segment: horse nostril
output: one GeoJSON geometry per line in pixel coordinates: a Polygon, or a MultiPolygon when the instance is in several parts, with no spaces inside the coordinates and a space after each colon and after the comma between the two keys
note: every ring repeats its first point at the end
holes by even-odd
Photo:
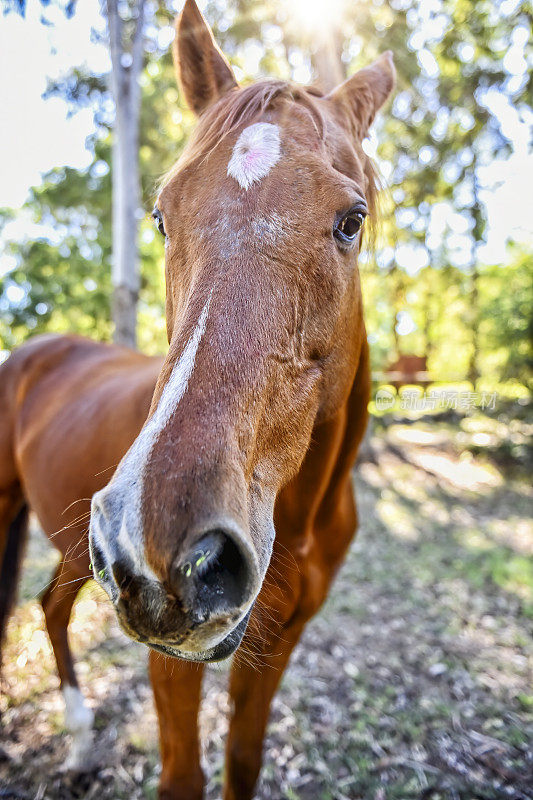
{"type": "Polygon", "coordinates": [[[197,543],[185,562],[181,566],[183,574],[187,577],[191,577],[194,572],[198,578],[202,579],[210,572],[216,569],[219,563],[219,559],[223,553],[227,537],[221,531],[213,531],[202,537],[197,543]]]}
{"type": "Polygon", "coordinates": [[[120,561],[115,561],[112,566],[112,573],[118,588],[122,592],[126,592],[133,581],[133,577],[132,573],[126,564],[120,561]]]}
{"type": "Polygon", "coordinates": [[[246,558],[232,538],[223,531],[218,529],[204,534],[195,544],[185,558],[181,557],[172,570],[171,583],[178,596],[189,610],[203,617],[240,607],[246,599],[249,576],[249,572],[246,558]]]}

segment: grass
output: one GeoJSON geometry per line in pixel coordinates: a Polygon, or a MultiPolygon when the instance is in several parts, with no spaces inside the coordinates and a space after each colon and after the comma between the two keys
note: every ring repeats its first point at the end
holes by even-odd
{"type": "MultiPolygon", "coordinates": [[[[392,420],[377,428],[367,456],[357,471],[356,483],[361,531],[323,609],[307,628],[273,704],[257,798],[277,800],[525,800],[532,797],[531,607],[533,603],[531,489],[522,462],[504,466],[488,452],[470,452],[461,421],[392,420]]],[[[22,599],[10,630],[6,668],[9,701],[4,700],[3,745],[11,758],[0,762],[0,781],[45,800],[155,798],[159,766],[156,725],[145,668],[146,652],[123,637],[104,598],[94,585],[79,598],[71,630],[83,684],[96,711],[97,749],[102,769],[79,784],[57,773],[66,752],[54,666],[34,594],[47,581],[55,557],[35,532],[27,560],[22,599]]],[[[209,800],[220,798],[228,707],[225,672],[210,672],[201,716],[209,800]]]]}

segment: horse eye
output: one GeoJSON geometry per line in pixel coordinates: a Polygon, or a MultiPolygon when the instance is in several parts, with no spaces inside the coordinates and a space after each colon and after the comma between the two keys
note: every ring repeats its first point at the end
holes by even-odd
{"type": "Polygon", "coordinates": [[[366,217],[366,211],[360,208],[356,208],[351,210],[341,218],[335,227],[333,233],[335,237],[341,244],[348,245],[354,242],[363,224],[366,217]]]}
{"type": "Polygon", "coordinates": [[[158,230],[165,238],[166,236],[162,215],[159,209],[155,208],[152,213],[152,217],[154,220],[158,230]]]}

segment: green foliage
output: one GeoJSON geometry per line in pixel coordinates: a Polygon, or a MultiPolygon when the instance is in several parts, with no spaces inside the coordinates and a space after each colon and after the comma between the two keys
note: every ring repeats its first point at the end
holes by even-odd
{"type": "Polygon", "coordinates": [[[486,372],[499,372],[503,380],[516,379],[531,388],[533,368],[533,261],[530,252],[519,248],[513,248],[513,258],[505,267],[495,266],[486,269],[482,275],[483,303],[480,327],[486,343],[486,372]]]}
{"type": "MultiPolygon", "coordinates": [[[[95,161],[88,170],[81,171],[68,168],[59,168],[46,175],[41,186],[32,190],[26,208],[31,234],[14,239],[6,237],[5,252],[17,265],[0,280],[0,300],[2,311],[0,336],[3,348],[9,348],[19,343],[30,333],[46,331],[73,331],[101,338],[110,338],[109,296],[111,288],[109,262],[111,249],[110,180],[108,163],[109,147],[100,141],[95,148],[95,161]]],[[[4,230],[9,231],[9,221],[4,213],[4,230]]]]}
{"type": "MultiPolygon", "coordinates": [[[[439,0],[430,6],[420,0],[347,3],[338,27],[339,50],[349,75],[386,49],[393,49],[398,75],[396,94],[378,124],[378,158],[389,188],[376,260],[363,260],[361,268],[373,367],[382,370],[400,352],[426,354],[433,378],[448,381],[482,378],[527,382],[531,364],[531,254],[524,248],[510,248],[507,263],[487,267],[480,263],[479,251],[486,238],[483,169],[496,158],[505,159],[512,150],[487,99],[493,91],[523,114],[528,113],[531,87],[527,72],[512,74],[505,66],[504,54],[517,29],[531,30],[525,2],[498,4],[468,0],[439,0]]],[[[49,86],[48,94],[64,98],[72,113],[86,106],[94,111],[95,131],[88,142],[93,158],[88,170],[59,168],[45,175],[41,185],[33,190],[19,221],[8,209],[0,213],[8,270],[0,279],[0,348],[10,349],[28,335],[43,330],[72,330],[99,338],[110,338],[111,176],[110,132],[113,114],[107,79],[77,67],[49,86]]],[[[170,52],[166,45],[173,11],[161,2],[150,23],[142,85],[140,156],[143,204],[147,215],[141,226],[142,279],[139,306],[139,346],[151,352],[165,348],[163,248],[148,219],[159,180],[177,159],[195,123],[178,94],[170,52]]],[[[303,29],[280,0],[229,0],[209,3],[205,13],[241,81],[267,74],[288,78],[311,77],[317,36],[303,29]]]]}
{"type": "MultiPolygon", "coordinates": [[[[377,261],[366,265],[363,272],[367,317],[374,365],[381,368],[394,360],[399,352],[427,354],[430,371],[436,380],[477,379],[480,372],[486,378],[527,380],[527,342],[524,334],[519,347],[504,330],[531,331],[526,289],[519,301],[504,264],[493,268],[500,304],[510,316],[486,308],[488,287],[478,253],[486,238],[486,210],[483,204],[482,170],[496,158],[506,158],[513,148],[502,132],[499,120],[488,110],[491,91],[525,113],[532,93],[525,65],[523,75],[512,75],[504,66],[504,55],[516,31],[531,31],[526,3],[517,3],[509,13],[491,3],[462,0],[442,0],[431,9],[422,2],[393,3],[386,11],[372,4],[362,29],[363,41],[379,41],[379,33],[394,53],[398,74],[397,92],[381,127],[379,152],[390,190],[377,261]]],[[[359,23],[361,9],[358,5],[353,12],[359,23]]],[[[524,281],[528,257],[524,252],[524,281]]]]}

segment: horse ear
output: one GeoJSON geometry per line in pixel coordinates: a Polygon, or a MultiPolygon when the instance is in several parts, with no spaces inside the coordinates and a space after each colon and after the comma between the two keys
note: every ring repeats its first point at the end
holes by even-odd
{"type": "Polygon", "coordinates": [[[174,60],[179,82],[182,88],[188,105],[196,114],[200,114],[212,103],[229,90],[238,86],[229,64],[215,42],[209,26],[197,6],[195,0],[186,0],[185,6],[176,21],[176,35],[173,48],[174,60]]]}
{"type": "Polygon", "coordinates": [[[357,137],[361,139],[366,136],[377,112],[387,99],[393,89],[396,74],[391,51],[387,51],[368,67],[362,69],[332,91],[327,97],[348,120],[357,137]]]}

